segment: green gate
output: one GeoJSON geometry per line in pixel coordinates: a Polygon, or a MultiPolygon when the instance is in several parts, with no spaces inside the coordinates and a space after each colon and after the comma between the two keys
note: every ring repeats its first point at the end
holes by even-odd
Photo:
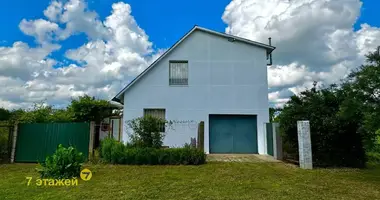
{"type": "Polygon", "coordinates": [[[15,162],[40,162],[45,160],[46,156],[51,155],[54,153],[58,145],[61,144],[65,146],[72,146],[76,147],[79,151],[83,153],[86,158],[88,157],[89,145],[89,137],[90,127],[89,123],[35,123],[31,124],[18,124],[18,131],[16,147],[15,162]]]}
{"type": "Polygon", "coordinates": [[[257,119],[255,115],[210,115],[209,118],[210,153],[258,153],[257,136],[257,119]]]}

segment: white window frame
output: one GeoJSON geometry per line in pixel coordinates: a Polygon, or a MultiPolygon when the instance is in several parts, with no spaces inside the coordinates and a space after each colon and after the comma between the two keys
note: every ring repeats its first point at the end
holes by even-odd
{"type": "Polygon", "coordinates": [[[169,61],[169,85],[172,86],[188,86],[189,78],[189,64],[187,60],[173,60],[169,61]],[[184,64],[185,68],[186,66],[185,71],[181,72],[179,68],[174,71],[173,67],[174,68],[179,66],[177,65],[176,67],[175,64],[184,64]],[[177,77],[178,76],[182,77],[184,78],[178,78],[177,80],[173,78],[172,77],[175,72],[177,77]],[[184,73],[182,74],[180,73],[184,73]]]}

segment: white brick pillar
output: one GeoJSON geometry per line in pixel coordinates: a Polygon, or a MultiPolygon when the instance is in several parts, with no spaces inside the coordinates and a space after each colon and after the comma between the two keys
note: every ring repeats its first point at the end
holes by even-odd
{"type": "Polygon", "coordinates": [[[312,163],[312,152],[311,143],[310,130],[310,126],[309,121],[297,121],[298,139],[299,156],[299,160],[300,168],[305,169],[311,169],[313,168],[312,163]]]}

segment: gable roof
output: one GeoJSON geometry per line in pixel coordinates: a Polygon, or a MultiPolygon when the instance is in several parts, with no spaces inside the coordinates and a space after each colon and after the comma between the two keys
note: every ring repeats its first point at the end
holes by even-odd
{"type": "Polygon", "coordinates": [[[238,41],[248,44],[263,48],[267,50],[267,55],[268,55],[276,48],[273,46],[262,43],[250,40],[232,35],[223,33],[200,27],[196,25],[171,47],[157,59],[147,68],[134,79],[115,96],[112,100],[112,101],[116,101],[123,104],[121,101],[123,94],[143,76],[148,72],[161,60],[172,51],[181,43],[194,32],[197,30],[201,31],[215,35],[238,41]]]}

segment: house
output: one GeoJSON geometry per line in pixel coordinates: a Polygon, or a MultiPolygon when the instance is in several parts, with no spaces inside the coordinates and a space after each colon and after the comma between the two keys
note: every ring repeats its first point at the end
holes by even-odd
{"type": "MultiPolygon", "coordinates": [[[[197,126],[200,121],[204,121],[205,126],[204,139],[204,148],[206,153],[266,153],[264,124],[269,121],[269,115],[267,69],[267,61],[275,47],[265,44],[195,26],[160,57],[116,95],[113,100],[123,104],[123,123],[127,125],[129,120],[149,114],[157,116],[173,122],[172,127],[167,127],[163,130],[166,134],[163,144],[172,147],[178,147],[190,142],[192,138],[197,138],[197,126]]],[[[122,140],[128,142],[131,130],[124,124],[122,140]]]]}

